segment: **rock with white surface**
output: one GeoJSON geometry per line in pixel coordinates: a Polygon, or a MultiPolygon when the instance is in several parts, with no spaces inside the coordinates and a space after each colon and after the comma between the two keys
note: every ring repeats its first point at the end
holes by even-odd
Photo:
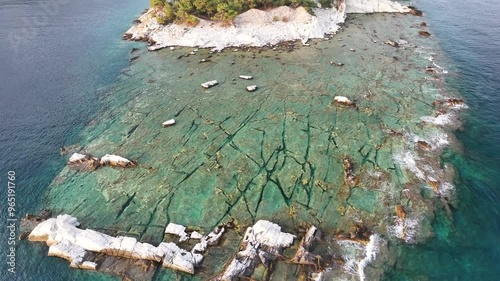
{"type": "Polygon", "coordinates": [[[100,159],[100,164],[103,165],[107,165],[117,167],[132,167],[137,166],[135,162],[120,156],[108,154],[107,154],[100,159]]]}
{"type": "Polygon", "coordinates": [[[218,84],[218,81],[214,80],[212,80],[201,84],[202,87],[206,89],[210,88],[218,84]]]}
{"type": "Polygon", "coordinates": [[[170,234],[175,235],[180,237],[179,241],[182,242],[188,240],[189,238],[188,234],[185,232],[186,228],[187,227],[177,224],[173,223],[169,223],[166,228],[165,231],[166,234],[170,234]]]}
{"type": "Polygon", "coordinates": [[[250,277],[255,267],[261,262],[268,266],[268,263],[272,262],[281,253],[284,248],[290,247],[293,243],[295,236],[291,234],[282,232],[280,226],[271,222],[264,220],[260,220],[252,227],[248,227],[244,236],[241,247],[243,250],[237,253],[236,257],[232,260],[221,275],[215,278],[215,280],[237,280],[241,277],[250,277]]]}
{"type": "Polygon", "coordinates": [[[163,9],[156,7],[150,8],[124,35],[124,39],[137,40],[144,40],[150,43],[148,49],[152,51],[171,46],[185,46],[211,48],[219,50],[233,46],[248,46],[261,47],[267,45],[274,45],[283,41],[300,40],[304,46],[308,46],[307,41],[313,38],[325,38],[325,35],[335,33],[339,30],[339,24],[345,21],[346,13],[374,13],[378,12],[407,13],[413,11],[405,6],[390,0],[347,0],[338,2],[334,7],[326,9],[312,8],[314,16],[308,13],[304,7],[293,8],[284,6],[270,9],[265,11],[256,9],[251,9],[235,17],[232,26],[228,27],[219,22],[198,18],[199,23],[193,27],[188,27],[174,23],[166,25],[159,25],[156,16],[164,15],[163,9]],[[275,21],[276,18],[285,20],[275,21]]]}
{"type": "Polygon", "coordinates": [[[257,86],[255,85],[250,85],[252,86],[247,86],[246,89],[248,92],[253,92],[257,90],[257,86]]]}
{"type": "Polygon", "coordinates": [[[217,244],[219,240],[222,236],[225,231],[225,227],[216,227],[215,229],[206,236],[204,236],[200,239],[201,241],[194,246],[192,252],[195,252],[200,253],[205,251],[209,245],[212,246],[217,244]]]}
{"type": "Polygon", "coordinates": [[[162,127],[168,127],[173,125],[177,123],[176,122],[175,119],[170,119],[162,123],[162,127]]]}
{"type": "Polygon", "coordinates": [[[394,1],[388,0],[345,0],[346,6],[346,12],[349,13],[408,13],[412,10],[406,6],[394,1]]]}
{"type": "Polygon", "coordinates": [[[75,153],[69,158],[69,162],[70,164],[79,163],[86,160],[85,159],[89,156],[83,154],[75,153]]]}
{"type": "Polygon", "coordinates": [[[354,103],[346,97],[344,96],[335,96],[334,98],[334,102],[345,105],[354,105],[354,103]]]}
{"type": "Polygon", "coordinates": [[[163,266],[192,274],[194,274],[195,267],[199,265],[203,258],[204,257],[200,254],[189,252],[180,248],[174,243],[168,243],[162,242],[157,248],[162,252],[164,256],[163,261],[163,266]]]}
{"type": "Polygon", "coordinates": [[[200,233],[196,231],[193,231],[190,236],[191,239],[202,239],[203,237],[204,236],[200,233]]]}
{"type": "MultiPolygon", "coordinates": [[[[193,274],[196,268],[201,262],[203,258],[202,254],[209,245],[215,245],[218,241],[224,232],[224,227],[217,227],[208,236],[203,236],[197,232],[191,233],[192,238],[201,239],[200,246],[196,247],[190,252],[182,249],[174,243],[162,243],[157,247],[147,243],[138,242],[136,238],[120,236],[115,237],[89,229],[82,229],[78,228],[79,224],[75,217],[67,215],[60,215],[55,218],[50,218],[40,223],[33,229],[28,237],[29,241],[36,241],[45,242],[49,247],[49,256],[57,256],[65,259],[70,262],[71,267],[96,270],[98,264],[92,261],[83,261],[87,252],[101,253],[113,256],[142,260],[148,260],[156,262],[162,262],[163,266],[193,274]]],[[[170,223],[164,232],[172,234],[188,239],[189,237],[185,231],[185,227],[181,225],[170,223]]]]}
{"type": "Polygon", "coordinates": [[[316,256],[309,252],[314,240],[317,229],[315,226],[311,226],[306,233],[304,237],[301,241],[294,257],[292,260],[292,262],[300,264],[304,264],[315,265],[316,257],[316,256]]]}
{"type": "Polygon", "coordinates": [[[70,242],[65,240],[59,243],[50,246],[48,252],[48,256],[56,256],[65,259],[69,261],[71,267],[77,268],[83,263],[83,259],[85,255],[86,251],[81,247],[70,242]]]}
{"type": "Polygon", "coordinates": [[[77,267],[81,269],[92,270],[96,270],[97,268],[97,263],[89,261],[85,261],[80,265],[77,267]]]}
{"type": "Polygon", "coordinates": [[[71,167],[82,170],[93,170],[97,169],[100,165],[99,159],[91,156],[92,155],[88,155],[77,153],[75,153],[69,158],[68,163],[71,167]]]}

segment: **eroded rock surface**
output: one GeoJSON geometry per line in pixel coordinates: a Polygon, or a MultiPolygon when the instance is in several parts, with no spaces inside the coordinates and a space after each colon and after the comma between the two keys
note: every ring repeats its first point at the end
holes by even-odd
{"type": "MultiPolygon", "coordinates": [[[[141,260],[146,260],[156,262],[162,262],[163,266],[188,273],[194,274],[195,268],[200,264],[203,259],[203,253],[206,249],[208,245],[215,245],[222,235],[224,229],[219,229],[216,235],[211,233],[206,237],[202,237],[203,241],[196,245],[191,252],[183,249],[171,242],[166,243],[162,242],[156,247],[150,244],[138,242],[136,238],[120,236],[115,237],[89,229],[83,229],[77,228],[80,224],[77,219],[69,215],[60,215],[55,218],[50,218],[39,223],[31,232],[28,237],[29,240],[35,242],[44,242],[49,246],[48,255],[60,257],[69,261],[71,267],[85,269],[97,270],[98,264],[93,260],[84,260],[89,257],[88,252],[101,253],[112,256],[141,260]]],[[[185,237],[185,227],[177,224],[169,224],[165,232],[185,237]]]]}
{"type": "MultiPolygon", "coordinates": [[[[445,149],[459,149],[452,132],[458,125],[459,111],[467,106],[444,88],[445,69],[438,65],[440,53],[432,37],[423,39],[412,26],[419,25],[422,19],[409,15],[375,14],[348,18],[349,27],[330,40],[311,42],[308,47],[292,48],[299,42],[288,42],[273,49],[238,48],[238,52],[211,53],[203,48],[186,57],[189,50],[180,48],[145,54],[126,70],[103,101],[110,109],[97,117],[82,133],[82,147],[100,156],[112,151],[143,163],[134,169],[98,169],[92,173],[76,173],[66,166],[48,189],[46,205],[56,214],[71,213],[92,229],[109,229],[154,245],[164,242],[164,231],[170,221],[186,226],[196,226],[199,233],[209,233],[225,221],[234,220],[235,231],[226,231],[218,246],[210,247],[196,278],[207,280],[222,273],[236,252],[247,227],[262,219],[277,223],[287,232],[301,237],[312,224],[326,235],[339,234],[338,240],[349,240],[357,247],[356,262],[364,258],[363,251],[373,233],[394,245],[425,242],[435,234],[431,224],[435,214],[443,209],[452,214],[455,198],[453,184],[454,168],[439,156],[445,149]],[[259,86],[258,95],[245,92],[248,81],[239,79],[238,74],[256,74],[251,83],[259,86]],[[164,130],[158,125],[167,115],[183,121],[164,130]],[[343,96],[356,103],[356,107],[333,103],[334,96],[343,96]],[[219,86],[204,91],[199,84],[215,79],[220,82],[219,86]],[[200,58],[211,56],[211,63],[199,63],[200,58]],[[388,40],[398,42],[397,48],[383,43],[388,40]],[[399,215],[395,206],[401,206],[405,216],[399,215]],[[331,62],[343,62],[343,67],[332,66],[331,62]],[[431,64],[435,73],[425,71],[431,64]]],[[[309,252],[322,257],[321,267],[332,268],[323,275],[343,276],[345,280],[359,280],[356,263],[344,270],[347,258],[337,250],[335,255],[318,252],[332,244],[331,239],[320,239],[309,252]]],[[[297,265],[278,259],[273,275],[294,280],[299,266],[308,267],[308,272],[317,270],[311,265],[297,265]]],[[[377,280],[383,267],[372,269],[370,262],[366,270],[366,280],[377,280]]],[[[272,278],[263,266],[257,264],[251,278],[272,278]]],[[[178,246],[186,251],[205,240],[190,239],[178,246]]],[[[157,275],[166,280],[176,278],[172,270],[158,270],[157,275]]],[[[297,251],[293,246],[282,254],[291,259],[297,251]]]]}

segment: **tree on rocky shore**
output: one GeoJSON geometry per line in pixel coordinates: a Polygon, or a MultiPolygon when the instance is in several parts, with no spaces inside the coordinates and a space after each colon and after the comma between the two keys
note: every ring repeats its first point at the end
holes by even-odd
{"type": "MultiPolygon", "coordinates": [[[[313,0],[171,0],[150,0],[150,6],[162,9],[162,13],[157,17],[159,24],[166,24],[174,22],[195,26],[198,22],[198,18],[210,19],[230,23],[238,15],[252,8],[265,9],[281,6],[297,7],[302,6],[312,13],[312,7],[318,6],[313,0]]],[[[331,0],[320,0],[321,6],[331,6],[331,0]]]]}

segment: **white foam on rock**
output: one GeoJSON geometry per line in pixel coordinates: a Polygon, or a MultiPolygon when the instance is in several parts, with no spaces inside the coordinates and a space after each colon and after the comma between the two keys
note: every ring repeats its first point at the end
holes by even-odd
{"type": "Polygon", "coordinates": [[[449,145],[448,135],[444,132],[439,130],[434,130],[425,136],[423,136],[413,135],[413,140],[416,144],[419,141],[423,141],[431,145],[432,149],[434,150],[442,148],[448,145],[449,145]]]}
{"type": "Polygon", "coordinates": [[[439,195],[445,197],[452,197],[453,193],[455,189],[454,185],[448,182],[443,182],[439,187],[439,195]]]}
{"type": "Polygon", "coordinates": [[[451,113],[439,114],[439,115],[435,117],[431,116],[423,116],[422,115],[421,120],[427,123],[430,123],[441,126],[453,125],[457,122],[457,118],[454,113],[449,112],[451,113]]]}
{"type": "Polygon", "coordinates": [[[404,219],[399,218],[395,218],[394,224],[387,226],[387,230],[389,234],[397,238],[401,239],[407,243],[411,244],[415,244],[417,241],[418,232],[420,228],[421,220],[415,217],[408,217],[404,219]]]}
{"type": "Polygon", "coordinates": [[[191,239],[202,239],[203,237],[203,235],[196,231],[193,231],[190,236],[191,239]]]}
{"type": "Polygon", "coordinates": [[[377,234],[371,234],[368,242],[366,245],[358,241],[348,240],[336,240],[336,242],[340,247],[340,253],[345,261],[343,268],[345,272],[359,277],[359,280],[362,281],[366,280],[365,273],[365,269],[367,265],[375,261],[380,250],[381,245],[386,241],[377,234]]]}
{"type": "Polygon", "coordinates": [[[376,257],[379,250],[379,245],[381,242],[381,238],[377,235],[375,234],[370,236],[370,238],[369,242],[366,246],[365,251],[366,254],[364,258],[358,263],[357,270],[360,281],[364,281],[365,279],[365,274],[364,270],[366,266],[370,263],[375,260],[376,257]]]}
{"type": "Polygon", "coordinates": [[[419,178],[425,181],[425,177],[424,172],[417,167],[417,161],[420,160],[413,152],[409,151],[404,151],[394,155],[394,161],[402,167],[410,171],[414,174],[419,178]]]}
{"type": "Polygon", "coordinates": [[[218,50],[233,46],[246,46],[261,47],[267,45],[273,45],[284,41],[301,40],[304,45],[309,39],[318,38],[325,38],[325,34],[337,33],[339,24],[345,22],[346,11],[352,13],[397,12],[410,12],[407,7],[389,0],[348,0],[339,4],[337,8],[322,9],[318,8],[313,8],[314,16],[310,15],[302,6],[295,9],[284,6],[265,11],[253,9],[247,11],[234,18],[233,25],[228,27],[216,22],[200,19],[198,25],[194,27],[188,27],[176,24],[160,25],[154,15],[159,11],[153,7],[139,18],[140,23],[131,27],[125,34],[133,40],[141,40],[148,38],[155,42],[148,50],[155,50],[171,46],[185,46],[211,48],[218,50]]]}

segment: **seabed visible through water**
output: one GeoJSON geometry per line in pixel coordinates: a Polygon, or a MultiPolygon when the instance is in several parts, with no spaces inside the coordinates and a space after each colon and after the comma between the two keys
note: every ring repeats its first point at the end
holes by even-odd
{"type": "MultiPolygon", "coordinates": [[[[313,249],[324,256],[329,239],[336,235],[350,237],[361,229],[382,236],[388,246],[381,259],[366,268],[367,281],[378,279],[395,264],[395,248],[402,243],[423,243],[433,236],[432,222],[437,209],[449,212],[454,202],[452,165],[442,162],[440,155],[445,146],[458,149],[451,131],[456,128],[454,110],[434,103],[453,97],[444,89],[443,70],[433,64],[431,58],[442,59],[434,38],[419,37],[418,30],[430,30],[419,25],[425,18],[395,14],[349,16],[344,30],[327,40],[312,41],[311,46],[297,47],[289,53],[286,43],[274,49],[237,48],[214,54],[201,48],[195,55],[179,57],[191,52],[193,48],[166,49],[156,52],[138,51],[134,55],[140,54],[122,74],[118,82],[110,87],[102,96],[103,112],[82,131],[80,144],[85,152],[97,156],[112,153],[138,161],[138,167],[131,169],[100,168],[92,172],[75,171],[67,167],[56,177],[46,193],[45,206],[58,214],[67,213],[77,218],[86,227],[115,235],[126,235],[156,245],[165,239],[163,231],[169,222],[186,225],[207,233],[218,225],[233,220],[236,228],[229,231],[220,245],[211,249],[193,279],[204,280],[219,273],[235,254],[245,229],[259,219],[266,219],[280,225],[284,231],[300,236],[312,223],[325,234],[325,242],[313,249]],[[356,106],[345,106],[333,102],[334,96],[347,96],[356,106]],[[216,79],[220,84],[205,91],[199,84],[216,79]],[[161,122],[176,118],[176,125],[162,129],[161,122]],[[352,178],[345,174],[346,160],[353,166],[352,178]],[[388,40],[403,43],[397,48],[383,43],[388,40]],[[256,84],[258,91],[249,93],[244,88],[256,84]],[[240,80],[237,75],[252,75],[254,80],[240,80]],[[425,70],[432,65],[435,72],[425,70]]],[[[301,274],[301,266],[279,261],[271,273],[261,266],[252,277],[259,280],[269,277],[273,280],[294,280],[301,274]]],[[[348,254],[329,253],[333,261],[323,261],[323,266],[334,266],[335,279],[358,280],[356,269],[349,271],[346,260],[335,263],[333,256],[344,257],[348,254]]],[[[155,281],[190,276],[166,269],[155,271],[155,281]]],[[[284,256],[293,256],[294,249],[290,249],[284,256]]]]}

